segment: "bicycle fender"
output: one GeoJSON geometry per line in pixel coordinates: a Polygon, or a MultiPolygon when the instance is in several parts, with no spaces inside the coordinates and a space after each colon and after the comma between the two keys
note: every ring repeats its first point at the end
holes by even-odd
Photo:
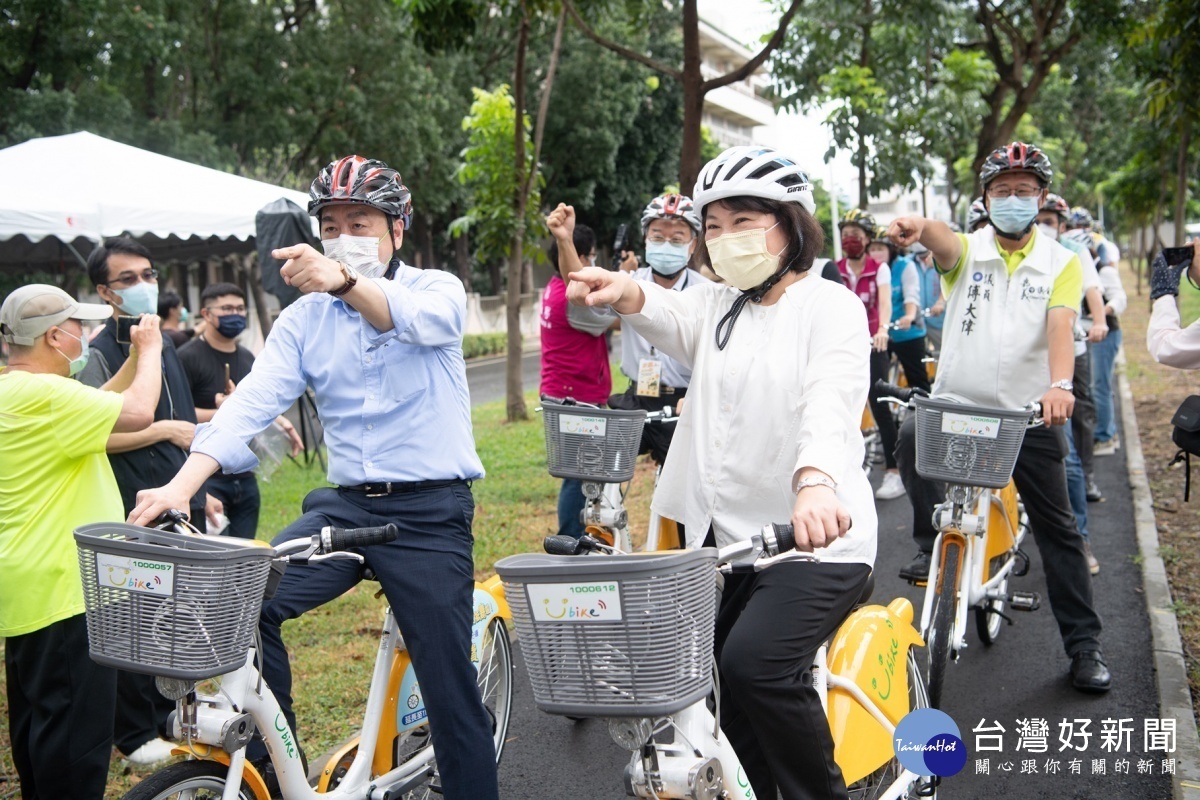
{"type": "MultiPolygon", "coordinates": [[[[896,598],[888,606],[870,605],[855,610],[840,627],[833,638],[828,651],[827,661],[829,672],[854,683],[894,726],[910,711],[907,660],[910,647],[924,647],[923,639],[913,625],[914,611],[912,603],[905,598],[896,598]]],[[[830,687],[828,695],[828,717],[835,745],[835,759],[842,770],[847,784],[851,784],[874,771],[894,757],[893,734],[883,726],[847,690],[830,687]]]]}
{"type": "MultiPolygon", "coordinates": [[[[476,583],[476,597],[482,591],[490,594],[496,605],[495,614],[504,619],[507,624],[511,623],[512,615],[499,574],[494,575],[485,581],[476,583]]],[[[480,605],[477,600],[476,606],[480,605]]]]}
{"type": "MultiPolygon", "coordinates": [[[[246,759],[244,763],[242,779],[254,794],[257,800],[270,800],[270,795],[264,779],[250,761],[246,759]]],[[[220,763],[228,767],[231,759],[230,754],[221,748],[211,747],[207,753],[202,756],[188,747],[177,746],[170,751],[172,756],[181,755],[188,756],[200,761],[212,761],[220,763]]]]}

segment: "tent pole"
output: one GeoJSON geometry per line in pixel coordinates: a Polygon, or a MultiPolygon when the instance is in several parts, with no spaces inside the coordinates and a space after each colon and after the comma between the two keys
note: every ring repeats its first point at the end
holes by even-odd
{"type": "Polygon", "coordinates": [[[87,262],[76,249],[71,242],[63,241],[64,247],[73,255],[83,269],[87,269],[87,262]]]}

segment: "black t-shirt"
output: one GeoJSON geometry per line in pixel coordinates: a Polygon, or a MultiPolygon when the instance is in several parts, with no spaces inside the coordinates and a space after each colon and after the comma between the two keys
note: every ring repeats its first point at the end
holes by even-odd
{"type": "Polygon", "coordinates": [[[245,348],[239,345],[234,352],[228,353],[214,349],[202,336],[198,336],[179,349],[178,354],[190,383],[194,406],[203,409],[216,409],[216,394],[226,392],[225,369],[228,364],[230,378],[235,384],[239,383],[249,374],[254,362],[254,356],[245,348]]]}

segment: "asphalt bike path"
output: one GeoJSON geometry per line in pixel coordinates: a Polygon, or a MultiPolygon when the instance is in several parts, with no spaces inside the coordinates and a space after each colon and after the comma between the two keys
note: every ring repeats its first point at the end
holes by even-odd
{"type": "MultiPolygon", "coordinates": [[[[1032,613],[1011,612],[1015,625],[1004,625],[996,645],[982,645],[969,619],[967,647],[947,672],[943,707],[957,724],[968,753],[964,771],[942,781],[941,798],[1078,798],[1082,800],[1156,800],[1170,798],[1172,776],[1163,771],[1164,761],[1176,755],[1164,750],[1170,723],[1161,726],[1153,665],[1150,627],[1142,586],[1129,481],[1123,449],[1112,456],[1096,458],[1095,475],[1105,501],[1089,504],[1091,543],[1102,570],[1093,580],[1095,602],[1104,624],[1102,643],[1115,682],[1112,691],[1103,695],[1085,695],[1070,687],[1069,662],[1046,598],[1043,564],[1031,534],[1023,545],[1031,560],[1029,575],[1011,581],[1013,590],[1039,592],[1042,608],[1032,613]]],[[[513,714],[500,774],[501,795],[508,800],[556,798],[624,798],[622,774],[629,755],[610,740],[604,721],[574,721],[544,714],[535,708],[518,642],[513,714]]],[[[917,550],[911,538],[911,507],[905,497],[878,502],[880,532],[873,601],[885,603],[898,595],[912,599],[919,622],[923,591],[896,576],[917,550]]],[[[1184,718],[1173,723],[1180,728],[1193,722],[1184,718]]],[[[877,485],[881,476],[877,469],[871,479],[877,485]]]]}

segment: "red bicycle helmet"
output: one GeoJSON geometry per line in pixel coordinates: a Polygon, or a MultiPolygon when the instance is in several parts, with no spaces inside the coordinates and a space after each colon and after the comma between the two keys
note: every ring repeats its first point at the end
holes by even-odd
{"type": "Polygon", "coordinates": [[[1043,185],[1049,185],[1053,178],[1053,169],[1048,158],[1038,147],[1021,142],[1015,142],[992,151],[985,161],[980,172],[980,182],[985,189],[998,175],[1007,172],[1024,172],[1034,174],[1043,185]]]}
{"type": "Polygon", "coordinates": [[[309,215],[317,216],[322,208],[328,205],[344,203],[368,205],[400,220],[404,230],[410,227],[412,215],[411,193],[403,183],[398,172],[381,161],[352,155],[330,162],[310,185],[309,215]]]}

